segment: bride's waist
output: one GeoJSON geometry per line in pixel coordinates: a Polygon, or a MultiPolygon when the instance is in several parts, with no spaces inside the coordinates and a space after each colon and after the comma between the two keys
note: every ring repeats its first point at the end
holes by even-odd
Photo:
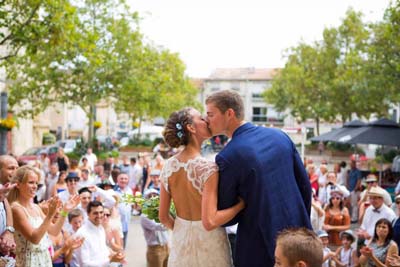
{"type": "Polygon", "coordinates": [[[185,219],[178,216],[176,216],[175,221],[178,221],[184,224],[198,224],[202,225],[202,221],[200,220],[185,219]]]}

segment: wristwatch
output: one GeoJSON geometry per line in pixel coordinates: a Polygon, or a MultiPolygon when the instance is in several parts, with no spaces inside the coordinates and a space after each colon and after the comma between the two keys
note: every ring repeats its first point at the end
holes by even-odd
{"type": "Polygon", "coordinates": [[[14,233],[15,231],[14,227],[12,226],[6,226],[5,229],[5,231],[9,231],[10,233],[14,233]]]}

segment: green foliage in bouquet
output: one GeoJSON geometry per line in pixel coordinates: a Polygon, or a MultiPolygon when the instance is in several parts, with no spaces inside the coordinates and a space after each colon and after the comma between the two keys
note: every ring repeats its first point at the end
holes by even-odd
{"type": "MultiPolygon", "coordinates": [[[[138,192],[133,196],[128,194],[124,194],[122,198],[123,198],[123,202],[131,204],[135,204],[141,207],[141,212],[147,216],[148,218],[160,223],[159,216],[158,217],[160,203],[160,199],[158,195],[157,196],[153,196],[150,198],[143,198],[142,193],[138,192]]],[[[175,219],[176,215],[176,210],[173,202],[171,202],[170,211],[170,213],[175,219]]]]}

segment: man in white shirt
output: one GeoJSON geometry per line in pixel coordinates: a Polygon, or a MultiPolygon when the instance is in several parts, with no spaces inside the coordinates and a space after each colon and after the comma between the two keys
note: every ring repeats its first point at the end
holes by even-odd
{"type": "MultiPolygon", "coordinates": [[[[143,230],[145,239],[147,244],[147,248],[146,257],[148,266],[156,267],[160,267],[167,266],[168,259],[169,255],[168,240],[168,229],[160,223],[158,223],[153,220],[149,219],[146,215],[142,214],[140,222],[143,230]]],[[[144,197],[148,199],[154,196],[158,196],[160,192],[155,189],[149,189],[144,192],[144,197]]]]}
{"type": "Polygon", "coordinates": [[[45,180],[46,186],[46,191],[45,198],[46,200],[50,198],[53,192],[54,186],[55,186],[57,182],[59,177],[58,165],[56,162],[52,164],[51,163],[49,172],[47,175],[45,180]]]}
{"type": "Polygon", "coordinates": [[[130,161],[129,174],[129,181],[128,185],[134,192],[139,190],[141,189],[139,183],[140,182],[143,175],[143,170],[141,166],[137,163],[136,158],[131,158],[130,161]]]}
{"type": "MultiPolygon", "coordinates": [[[[124,202],[119,202],[118,207],[119,214],[120,214],[123,234],[124,249],[126,247],[128,232],[132,209],[132,205],[124,202]]],[[[118,176],[117,181],[117,186],[115,187],[115,191],[119,197],[121,200],[124,194],[130,195],[134,195],[131,189],[128,185],[128,174],[124,173],[120,173],[118,176]]]]}
{"type": "Polygon", "coordinates": [[[15,186],[10,183],[11,179],[18,167],[18,163],[14,157],[7,155],[1,155],[0,158],[0,255],[8,255],[11,250],[15,249],[16,245],[14,239],[13,216],[12,218],[11,208],[8,201],[6,197],[9,191],[15,186]]]}
{"type": "Polygon", "coordinates": [[[92,152],[92,148],[90,147],[87,148],[87,153],[81,157],[80,163],[82,163],[82,159],[85,158],[88,160],[88,163],[92,171],[93,169],[94,171],[94,166],[96,165],[98,160],[97,161],[97,156],[93,153],[92,152]]]}
{"type": "Polygon", "coordinates": [[[360,194],[360,198],[359,205],[363,202],[367,202],[368,200],[368,193],[371,189],[373,187],[378,187],[382,189],[383,196],[384,202],[386,205],[390,207],[392,204],[393,203],[390,195],[387,191],[378,185],[378,180],[375,174],[369,174],[366,179],[365,181],[367,184],[367,188],[360,194]]]}
{"type": "Polygon", "coordinates": [[[378,187],[372,187],[368,193],[369,198],[371,205],[366,209],[363,221],[357,234],[358,234],[359,239],[369,240],[374,234],[375,225],[378,220],[382,218],[386,218],[391,222],[397,217],[391,208],[384,204],[384,196],[383,189],[378,187]]]}
{"type": "Polygon", "coordinates": [[[97,201],[93,201],[88,204],[88,219],[82,227],[77,231],[76,235],[79,236],[84,237],[85,239],[82,246],[77,250],[78,252],[77,256],[80,266],[89,267],[109,267],[111,262],[122,262],[125,256],[123,252],[115,252],[111,251],[107,246],[106,241],[106,236],[105,231],[102,225],[104,215],[103,214],[103,206],[101,202],[97,201]]]}
{"type": "Polygon", "coordinates": [[[95,183],[93,179],[89,176],[89,171],[87,169],[83,169],[81,172],[81,180],[79,182],[78,187],[79,189],[84,187],[88,187],[94,185],[95,185],[95,183]]]}

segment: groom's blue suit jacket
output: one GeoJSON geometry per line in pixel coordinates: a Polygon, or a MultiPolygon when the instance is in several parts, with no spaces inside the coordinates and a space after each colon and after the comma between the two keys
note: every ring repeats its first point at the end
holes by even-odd
{"type": "Polygon", "coordinates": [[[216,162],[219,168],[218,209],[225,209],[237,203],[239,196],[243,198],[246,204],[245,209],[236,216],[227,226],[239,222],[237,234],[235,260],[235,267],[263,266],[268,267],[274,266],[274,253],[276,237],[280,230],[290,227],[306,227],[311,229],[310,217],[311,199],[312,192],[308,176],[296,148],[288,136],[280,130],[256,126],[246,122],[234,132],[232,139],[216,157],[216,162]]]}

